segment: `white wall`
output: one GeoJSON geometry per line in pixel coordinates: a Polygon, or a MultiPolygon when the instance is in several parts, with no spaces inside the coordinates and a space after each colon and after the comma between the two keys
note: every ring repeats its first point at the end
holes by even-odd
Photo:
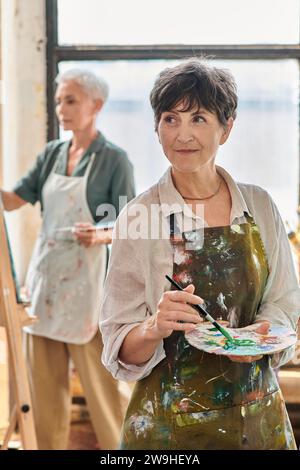
{"type": "MultiPolygon", "coordinates": [[[[46,58],[45,47],[46,43],[45,10],[44,0],[1,0],[2,16],[1,26],[2,44],[3,103],[2,108],[3,138],[3,189],[10,189],[14,184],[28,169],[33,163],[37,155],[45,145],[46,139],[46,58]]],[[[7,215],[10,238],[19,281],[23,282],[28,263],[39,224],[39,210],[28,205],[16,212],[7,215]]]]}

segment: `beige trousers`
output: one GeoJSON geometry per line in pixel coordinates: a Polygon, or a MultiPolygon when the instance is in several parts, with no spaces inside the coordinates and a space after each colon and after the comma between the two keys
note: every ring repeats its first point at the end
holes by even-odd
{"type": "Polygon", "coordinates": [[[103,346],[100,332],[89,343],[81,345],[66,343],[30,334],[26,334],[26,346],[34,415],[39,449],[67,449],[70,424],[71,404],[69,377],[69,359],[71,356],[81,381],[94,429],[101,449],[113,450],[118,447],[121,427],[128,400],[119,391],[118,383],[104,367],[100,361],[103,346]]]}

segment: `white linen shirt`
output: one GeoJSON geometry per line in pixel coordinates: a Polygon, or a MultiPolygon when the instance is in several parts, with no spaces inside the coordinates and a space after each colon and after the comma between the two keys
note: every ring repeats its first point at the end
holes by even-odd
{"type": "MultiPolygon", "coordinates": [[[[115,378],[127,381],[139,380],[149,375],[154,367],[166,357],[162,340],[151,358],[141,365],[125,364],[118,359],[119,351],[125,337],[131,330],[156,312],[158,303],[164,292],[171,289],[170,284],[165,278],[166,274],[173,276],[173,251],[169,238],[151,239],[150,234],[151,230],[150,226],[143,229],[143,236],[139,237],[133,234],[126,235],[129,226],[138,227],[138,218],[147,222],[150,213],[157,213],[158,207],[163,221],[167,222],[171,213],[181,214],[182,223],[185,227],[193,220],[194,228],[209,227],[204,219],[196,215],[190,210],[173,184],[170,167],[157,184],[130,202],[119,215],[114,231],[112,249],[104,291],[100,320],[100,327],[103,337],[103,345],[102,362],[115,378]]],[[[229,224],[240,224],[245,222],[245,212],[252,216],[259,229],[267,258],[269,269],[269,275],[261,304],[255,321],[266,320],[273,324],[281,325],[296,329],[300,311],[300,292],[291,253],[290,245],[278,210],[268,193],[260,187],[248,184],[236,183],[224,169],[217,165],[217,170],[227,183],[231,196],[232,205],[229,224]]],[[[277,367],[289,361],[294,353],[294,348],[290,348],[285,351],[271,356],[271,367],[277,367]]],[[[196,293],[205,298],[205,293],[196,293]]]]}

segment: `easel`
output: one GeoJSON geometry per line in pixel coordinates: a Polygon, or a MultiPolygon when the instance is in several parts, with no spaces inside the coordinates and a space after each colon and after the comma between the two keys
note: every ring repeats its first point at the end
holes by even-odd
{"type": "Polygon", "coordinates": [[[1,450],[7,449],[9,440],[18,423],[23,450],[37,450],[37,443],[33,417],[33,412],[25,359],[22,348],[22,326],[37,321],[28,316],[25,308],[26,304],[17,303],[16,288],[12,273],[8,241],[7,239],[3,214],[3,205],[0,197],[0,325],[5,327],[8,345],[9,360],[9,364],[12,369],[12,384],[14,393],[15,401],[10,418],[10,422],[5,435],[1,450]]]}

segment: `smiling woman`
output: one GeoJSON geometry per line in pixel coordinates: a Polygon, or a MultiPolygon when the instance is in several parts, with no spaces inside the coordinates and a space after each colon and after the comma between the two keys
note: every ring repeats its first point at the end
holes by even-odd
{"type": "MultiPolygon", "coordinates": [[[[183,172],[195,172],[215,158],[218,146],[224,144],[228,137],[234,120],[230,118],[224,127],[220,124],[218,119],[215,114],[201,109],[192,108],[189,112],[184,103],[180,103],[177,107],[173,108],[171,112],[163,112],[157,129],[160,142],[167,157],[174,168],[183,172]]],[[[220,184],[216,183],[215,189],[219,188],[220,184]]],[[[206,181],[210,187],[215,186],[206,181]]],[[[200,199],[207,197],[203,195],[198,198],[200,199]]],[[[191,195],[192,199],[198,194],[191,195]]]]}
{"type": "Polygon", "coordinates": [[[223,69],[213,69],[209,75],[203,62],[199,68],[198,75],[193,73],[195,63],[191,61],[180,66],[166,69],[154,86],[150,96],[150,100],[154,111],[155,127],[164,152],[171,164],[173,181],[176,188],[180,185],[182,198],[189,202],[194,212],[203,211],[203,206],[199,207],[199,202],[202,201],[206,215],[207,224],[224,225],[229,225],[230,207],[230,194],[224,180],[218,173],[214,163],[219,146],[226,142],[230,134],[236,114],[237,103],[236,86],[232,76],[223,69]],[[180,67],[184,69],[184,74],[180,75],[180,67]]]}
{"type": "Polygon", "coordinates": [[[106,283],[100,325],[104,339],[103,362],[114,377],[137,381],[123,426],[122,449],[235,449],[296,449],[291,426],[273,368],[286,362],[293,354],[293,347],[274,356],[260,355],[232,355],[230,347],[222,357],[198,350],[188,343],[184,333],[194,331],[203,321],[192,306],[204,302],[213,319],[226,321],[240,335],[249,325],[259,335],[265,335],[270,325],[282,325],[295,329],[300,310],[300,292],[292,262],[289,244],[278,210],[266,191],[251,184],[236,183],[227,171],[215,164],[218,148],[228,140],[236,118],[237,99],[235,83],[230,73],[197,59],[192,59],[163,70],[158,76],[150,94],[158,137],[170,166],[158,183],[132,201],[119,217],[115,229],[128,226],[136,221],[135,213],[141,205],[145,208],[145,224],[156,206],[158,220],[169,228],[169,239],[142,238],[132,233],[126,238],[118,237],[114,241],[106,283]],[[183,291],[174,291],[165,279],[166,274],[180,284],[183,291]],[[191,218],[197,227],[188,231],[182,229],[191,218]]]}

